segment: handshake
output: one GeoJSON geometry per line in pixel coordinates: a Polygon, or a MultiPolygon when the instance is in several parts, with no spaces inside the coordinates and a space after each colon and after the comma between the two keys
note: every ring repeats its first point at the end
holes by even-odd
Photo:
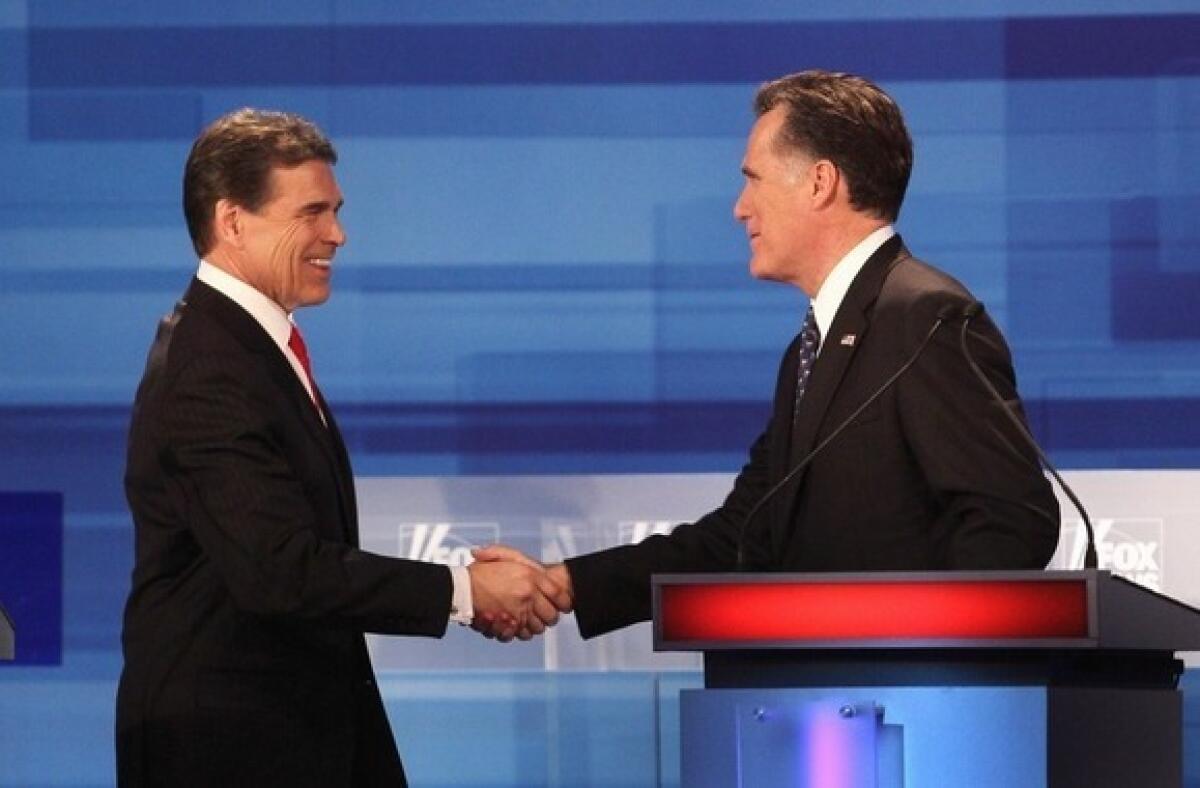
{"type": "Polygon", "coordinates": [[[515,549],[501,544],[472,550],[476,561],[468,566],[474,610],[473,628],[486,637],[508,642],[514,639],[529,640],[556,623],[561,613],[569,613],[573,608],[573,592],[569,573],[563,563],[545,566],[515,549]]]}

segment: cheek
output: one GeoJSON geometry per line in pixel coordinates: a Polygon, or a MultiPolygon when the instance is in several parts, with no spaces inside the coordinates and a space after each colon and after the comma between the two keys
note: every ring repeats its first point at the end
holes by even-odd
{"type": "Polygon", "coordinates": [[[295,269],[298,263],[303,257],[307,242],[305,234],[302,229],[289,239],[287,246],[281,250],[280,262],[283,269],[295,269]]]}
{"type": "Polygon", "coordinates": [[[798,223],[794,213],[786,210],[775,211],[773,225],[773,230],[777,237],[785,240],[795,238],[798,230],[798,223]]]}

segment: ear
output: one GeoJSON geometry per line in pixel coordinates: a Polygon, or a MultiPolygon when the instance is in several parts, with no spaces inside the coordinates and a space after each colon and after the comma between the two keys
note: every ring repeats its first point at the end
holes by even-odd
{"type": "Polygon", "coordinates": [[[244,245],[243,209],[225,197],[218,200],[214,208],[214,216],[213,229],[215,240],[240,249],[244,245]]]}
{"type": "Polygon", "coordinates": [[[829,160],[823,159],[813,163],[810,176],[809,195],[814,208],[821,209],[830,207],[837,201],[844,182],[839,169],[829,160]]]}

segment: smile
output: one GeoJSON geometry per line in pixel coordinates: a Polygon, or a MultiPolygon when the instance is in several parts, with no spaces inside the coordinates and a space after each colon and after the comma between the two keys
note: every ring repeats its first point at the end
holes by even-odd
{"type": "Polygon", "coordinates": [[[332,258],[309,258],[305,261],[311,265],[324,270],[330,270],[332,263],[332,258]]]}

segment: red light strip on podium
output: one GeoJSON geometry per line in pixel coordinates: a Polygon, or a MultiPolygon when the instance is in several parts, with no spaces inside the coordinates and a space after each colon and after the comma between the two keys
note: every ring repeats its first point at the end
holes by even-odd
{"type": "Polygon", "coordinates": [[[665,584],[660,587],[661,638],[667,642],[746,643],[779,641],[968,640],[1085,638],[1089,636],[1086,583],[1082,581],[948,581],[888,582],[848,582],[665,584]]]}

